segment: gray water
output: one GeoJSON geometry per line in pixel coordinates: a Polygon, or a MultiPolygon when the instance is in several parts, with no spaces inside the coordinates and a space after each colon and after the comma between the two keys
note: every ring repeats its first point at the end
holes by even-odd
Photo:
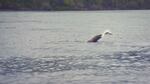
{"type": "Polygon", "coordinates": [[[143,10],[137,11],[133,10],[131,11],[94,11],[88,12],[89,11],[84,11],[56,12],[0,12],[0,84],[149,84],[150,76],[150,22],[150,10],[143,10]],[[110,36],[105,36],[97,43],[87,43],[87,41],[93,36],[101,33],[107,29],[108,29],[114,34],[110,36]]]}

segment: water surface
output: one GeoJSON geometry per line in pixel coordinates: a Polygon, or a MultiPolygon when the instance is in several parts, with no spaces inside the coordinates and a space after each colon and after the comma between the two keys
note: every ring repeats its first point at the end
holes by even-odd
{"type": "Polygon", "coordinates": [[[137,11],[131,10],[133,11],[94,11],[90,12],[86,11],[73,12],[75,11],[65,12],[0,12],[0,83],[3,84],[68,84],[149,84],[150,76],[150,24],[150,10],[143,10],[137,11]],[[114,34],[111,36],[106,36],[97,43],[87,43],[87,40],[93,36],[101,33],[108,28],[114,34]]]}

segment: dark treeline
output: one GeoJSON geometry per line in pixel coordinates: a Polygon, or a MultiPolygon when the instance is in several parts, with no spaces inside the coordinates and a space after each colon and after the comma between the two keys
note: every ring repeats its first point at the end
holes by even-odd
{"type": "Polygon", "coordinates": [[[150,0],[0,0],[0,10],[118,10],[135,9],[150,9],[150,0]]]}

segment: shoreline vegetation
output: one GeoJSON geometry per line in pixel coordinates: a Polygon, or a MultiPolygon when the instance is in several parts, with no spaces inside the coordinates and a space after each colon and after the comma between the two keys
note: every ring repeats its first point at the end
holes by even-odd
{"type": "Polygon", "coordinates": [[[150,0],[0,0],[0,11],[85,11],[92,10],[90,11],[103,10],[146,10],[150,9],[150,0]]]}

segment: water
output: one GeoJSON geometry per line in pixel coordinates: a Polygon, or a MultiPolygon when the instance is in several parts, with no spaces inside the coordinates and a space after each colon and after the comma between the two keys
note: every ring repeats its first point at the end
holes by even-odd
{"type": "Polygon", "coordinates": [[[150,24],[150,10],[143,10],[137,11],[131,10],[133,11],[94,11],[90,12],[86,11],[73,12],[75,11],[65,12],[0,12],[0,84],[149,84],[150,76],[150,24]],[[112,36],[106,36],[97,43],[87,43],[87,41],[93,36],[101,33],[108,28],[113,34],[112,36]]]}

